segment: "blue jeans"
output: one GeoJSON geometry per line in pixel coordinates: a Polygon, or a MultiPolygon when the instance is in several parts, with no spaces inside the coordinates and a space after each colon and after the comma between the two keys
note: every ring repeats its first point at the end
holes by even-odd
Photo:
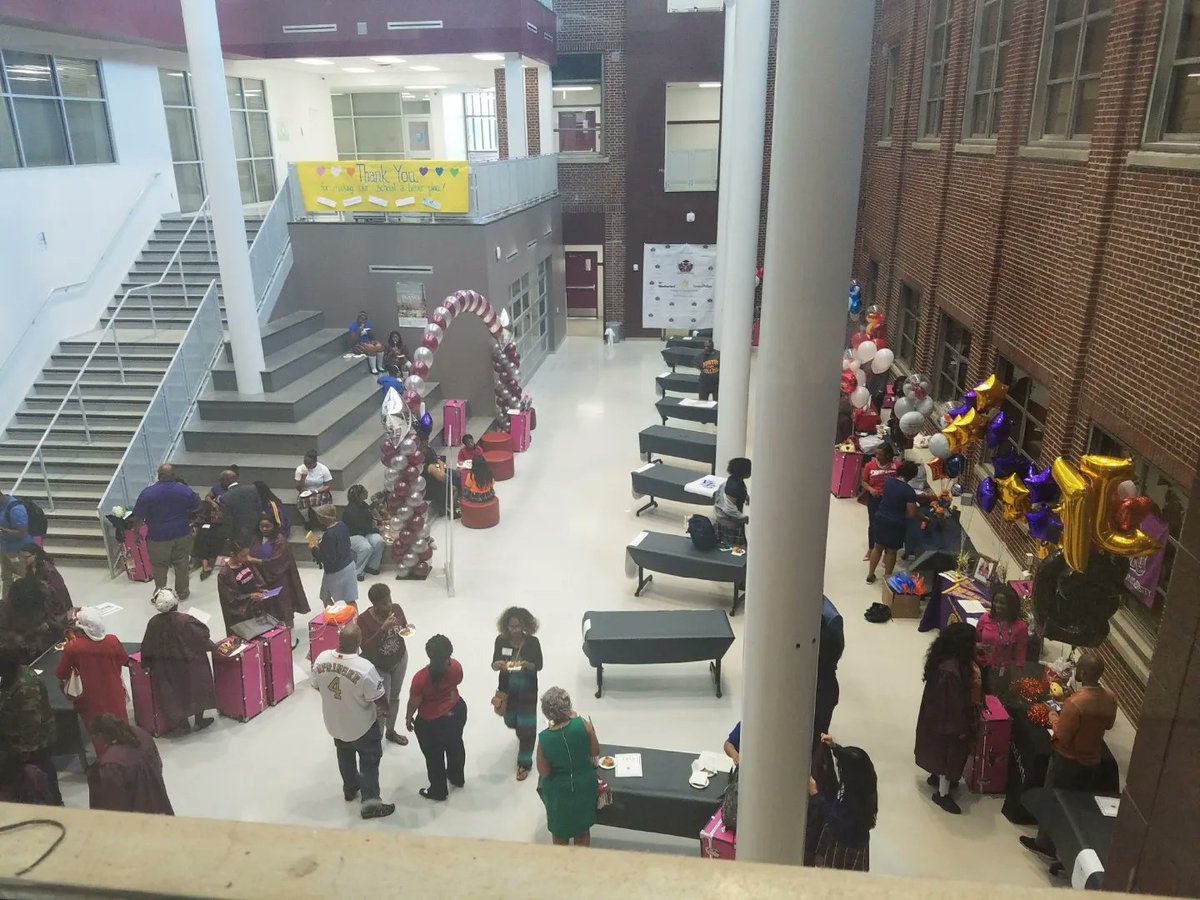
{"type": "Polygon", "coordinates": [[[379,723],[377,719],[361,737],[353,741],[334,740],[339,768],[343,782],[343,788],[346,795],[361,791],[361,801],[364,809],[381,805],[379,778],[379,768],[383,753],[379,723]]]}

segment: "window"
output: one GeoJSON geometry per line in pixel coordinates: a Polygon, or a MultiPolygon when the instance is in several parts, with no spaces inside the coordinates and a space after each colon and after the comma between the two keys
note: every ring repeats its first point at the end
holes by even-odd
{"type": "Polygon", "coordinates": [[[718,11],[723,9],[724,0],[667,0],[667,12],[674,12],[718,11]]]}
{"type": "Polygon", "coordinates": [[[1167,7],[1156,75],[1151,99],[1145,139],[1148,144],[1161,144],[1160,149],[1186,150],[1200,153],[1200,0],[1167,0],[1167,7]]]}
{"type": "Polygon", "coordinates": [[[899,48],[896,44],[886,48],[885,55],[885,79],[883,120],[881,134],[881,140],[891,140],[893,136],[894,121],[899,62],[899,48]]]}
{"type": "Polygon", "coordinates": [[[490,91],[463,93],[464,112],[466,132],[466,146],[469,154],[495,156],[498,152],[498,140],[495,91],[490,91]]]}
{"type": "Polygon", "coordinates": [[[666,88],[664,191],[713,191],[717,189],[719,161],[721,118],[721,85],[717,82],[693,82],[689,83],[667,83],[666,88]]]}
{"type": "Polygon", "coordinates": [[[1002,452],[1011,448],[1034,463],[1039,462],[1050,397],[1049,389],[1018,366],[1001,356],[997,361],[996,373],[999,381],[1007,385],[1009,389],[1002,407],[1012,425],[1009,442],[997,451],[1002,452]]]}
{"type": "Polygon", "coordinates": [[[603,91],[602,80],[603,58],[599,53],[582,54],[559,54],[557,66],[552,70],[552,103],[555,119],[556,151],[561,154],[600,153],[602,146],[602,111],[603,91]]]}
{"type": "Polygon", "coordinates": [[[536,294],[531,294],[531,276],[527,273],[510,286],[510,313],[513,338],[522,357],[522,368],[530,374],[549,350],[549,320],[547,315],[549,294],[549,278],[552,267],[552,257],[547,256],[538,264],[533,285],[536,294]]]}
{"type": "Polygon", "coordinates": [[[911,367],[914,362],[920,322],[921,295],[919,291],[906,283],[901,283],[899,298],[899,314],[897,318],[895,349],[895,357],[911,367]]]}
{"type": "Polygon", "coordinates": [[[60,166],[111,163],[115,161],[106,99],[99,65],[96,61],[7,50],[0,52],[0,168],[60,166]]]}
{"type": "Polygon", "coordinates": [[[428,95],[405,92],[333,93],[332,98],[336,144],[339,159],[432,159],[430,136],[431,107],[428,95]]]}
{"type": "MultiPolygon", "coordinates": [[[[276,194],[275,172],[265,85],[261,79],[226,77],[226,83],[237,168],[243,204],[270,202],[276,194]]],[[[159,77],[181,211],[194,211],[201,206],[207,193],[204,169],[201,161],[193,91],[190,75],[185,71],[160,69],[159,77]]]]}
{"type": "Polygon", "coordinates": [[[965,393],[971,341],[971,332],[961,324],[943,312],[940,316],[938,350],[934,389],[934,399],[940,402],[956,400],[965,393]]]}
{"type": "Polygon", "coordinates": [[[952,11],[952,0],[932,0],[930,8],[918,133],[921,139],[938,139],[941,133],[946,68],[948,61],[952,11]]]}
{"type": "Polygon", "coordinates": [[[979,0],[974,43],[971,60],[970,87],[967,99],[967,111],[964,117],[964,137],[976,139],[994,139],[998,132],[1007,54],[1011,38],[1010,32],[1016,0],[979,0]]]}
{"type": "Polygon", "coordinates": [[[1179,548],[1179,541],[1189,500],[1189,492],[1152,464],[1148,462],[1100,427],[1093,425],[1089,437],[1088,454],[1133,458],[1135,467],[1134,480],[1141,493],[1149,497],[1155,505],[1154,514],[1164,521],[1168,529],[1168,537],[1159,579],[1154,596],[1143,600],[1131,594],[1126,596],[1123,606],[1143,636],[1153,643],[1158,630],[1170,581],[1173,563],[1179,548]]]}
{"type": "Polygon", "coordinates": [[[1111,11],[1111,0],[1050,0],[1047,9],[1039,77],[1036,90],[1032,139],[1085,142],[1089,139],[1098,105],[1100,78],[1111,11]]]}

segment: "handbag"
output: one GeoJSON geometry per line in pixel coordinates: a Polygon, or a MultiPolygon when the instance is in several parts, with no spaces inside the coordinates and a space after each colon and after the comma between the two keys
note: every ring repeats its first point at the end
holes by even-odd
{"type": "Polygon", "coordinates": [[[596,810],[603,809],[612,804],[612,794],[611,787],[604,778],[598,776],[597,779],[598,788],[596,810]]]}
{"type": "Polygon", "coordinates": [[[76,670],[72,669],[64,687],[64,693],[68,698],[75,699],[81,696],[83,692],[83,686],[81,678],[79,674],[76,670]]]}
{"type": "Polygon", "coordinates": [[[498,716],[502,717],[506,714],[508,701],[508,696],[507,692],[497,690],[494,695],[491,702],[494,711],[498,716]]]}

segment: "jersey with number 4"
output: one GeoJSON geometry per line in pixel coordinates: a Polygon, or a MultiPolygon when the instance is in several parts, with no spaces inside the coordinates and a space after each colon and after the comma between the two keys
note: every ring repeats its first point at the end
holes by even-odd
{"type": "Polygon", "coordinates": [[[311,673],[311,685],[321,694],[325,726],[332,737],[344,741],[354,741],[365,735],[375,722],[378,710],[375,703],[384,693],[382,679],[373,665],[359,654],[343,654],[333,650],[326,650],[317,657],[311,673]]]}

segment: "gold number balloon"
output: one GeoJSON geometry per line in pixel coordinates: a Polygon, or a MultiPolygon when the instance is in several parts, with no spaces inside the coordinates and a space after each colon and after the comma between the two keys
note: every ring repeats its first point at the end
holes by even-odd
{"type": "Polygon", "coordinates": [[[1133,460],[1125,458],[1117,458],[1094,455],[1084,455],[1081,460],[1081,469],[1091,482],[1089,503],[1092,508],[1090,519],[1092,540],[1103,550],[1120,556],[1137,557],[1150,555],[1160,548],[1156,540],[1139,528],[1125,534],[1117,529],[1113,514],[1113,500],[1121,482],[1132,478],[1134,471],[1133,460]]]}
{"type": "Polygon", "coordinates": [[[1064,524],[1061,542],[1064,560],[1071,569],[1077,572],[1085,571],[1089,559],[1093,532],[1091,517],[1095,512],[1093,504],[1089,503],[1089,485],[1079,471],[1062,457],[1057,457],[1052,464],[1052,474],[1061,491],[1062,497],[1060,504],[1054,510],[1064,524]]]}
{"type": "Polygon", "coordinates": [[[1007,394],[1008,387],[999,382],[996,375],[992,374],[980,384],[974,388],[976,409],[982,413],[999,407],[1007,394]]]}

